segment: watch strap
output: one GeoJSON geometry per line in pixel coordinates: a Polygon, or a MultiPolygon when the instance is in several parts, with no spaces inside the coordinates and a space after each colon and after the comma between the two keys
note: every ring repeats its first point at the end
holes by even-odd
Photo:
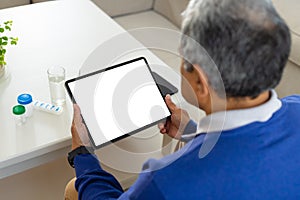
{"type": "Polygon", "coordinates": [[[77,155],[84,154],[94,154],[94,149],[91,147],[80,146],[68,153],[68,161],[70,165],[70,166],[74,168],[74,160],[77,155]]]}

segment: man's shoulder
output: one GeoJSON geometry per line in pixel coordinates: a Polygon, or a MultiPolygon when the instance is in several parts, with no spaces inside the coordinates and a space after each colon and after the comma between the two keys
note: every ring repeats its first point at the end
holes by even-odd
{"type": "MultiPolygon", "coordinates": [[[[300,110],[300,95],[289,95],[291,96],[287,96],[281,99],[282,104],[284,109],[280,109],[283,110],[286,112],[293,113],[295,112],[289,112],[293,110],[295,110],[293,111],[300,110]]],[[[300,113],[299,114],[300,116],[300,113]]]]}
{"type": "Polygon", "coordinates": [[[281,99],[282,102],[288,103],[292,103],[299,104],[300,106],[300,95],[296,94],[288,96],[287,96],[281,99]]]}

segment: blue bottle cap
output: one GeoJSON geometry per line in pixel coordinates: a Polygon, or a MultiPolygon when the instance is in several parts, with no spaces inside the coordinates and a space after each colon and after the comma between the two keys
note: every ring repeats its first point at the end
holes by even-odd
{"type": "Polygon", "coordinates": [[[32,101],[32,96],[29,94],[22,94],[18,96],[17,100],[19,104],[24,105],[30,104],[32,101]]]}

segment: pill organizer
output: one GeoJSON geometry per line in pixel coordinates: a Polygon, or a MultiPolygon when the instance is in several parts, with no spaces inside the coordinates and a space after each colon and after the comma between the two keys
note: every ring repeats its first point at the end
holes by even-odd
{"type": "Polygon", "coordinates": [[[36,110],[39,110],[53,114],[60,115],[63,111],[63,107],[61,106],[56,106],[52,104],[39,101],[35,101],[33,105],[36,110]]]}

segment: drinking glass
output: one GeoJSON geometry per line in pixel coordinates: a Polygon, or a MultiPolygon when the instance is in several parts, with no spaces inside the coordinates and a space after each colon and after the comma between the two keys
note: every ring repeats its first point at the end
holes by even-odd
{"type": "Polygon", "coordinates": [[[66,102],[66,96],[64,87],[65,77],[65,69],[62,67],[52,67],[47,70],[47,71],[49,83],[50,94],[51,98],[51,102],[55,105],[61,106],[62,105],[66,102]]]}

